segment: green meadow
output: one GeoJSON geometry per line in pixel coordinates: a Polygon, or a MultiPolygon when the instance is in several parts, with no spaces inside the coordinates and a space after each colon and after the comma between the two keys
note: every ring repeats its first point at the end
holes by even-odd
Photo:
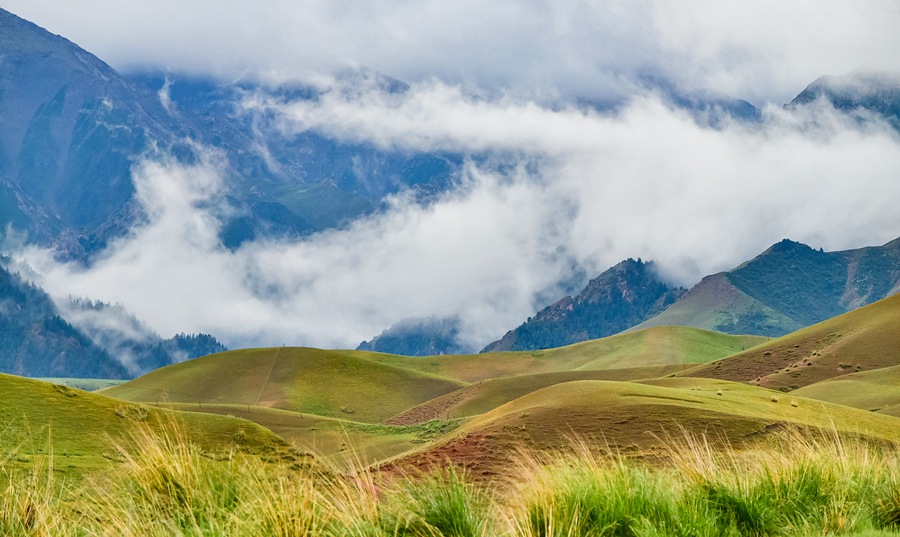
{"type": "Polygon", "coordinates": [[[14,535],[436,535],[525,536],[625,535],[892,535],[900,532],[900,422],[897,411],[900,352],[896,337],[900,297],[894,297],[774,340],[679,327],[656,327],[547,351],[415,358],[366,352],[281,348],[230,351],[169,366],[132,381],[87,392],[66,385],[0,375],[0,473],[4,484],[0,533],[14,535]]]}

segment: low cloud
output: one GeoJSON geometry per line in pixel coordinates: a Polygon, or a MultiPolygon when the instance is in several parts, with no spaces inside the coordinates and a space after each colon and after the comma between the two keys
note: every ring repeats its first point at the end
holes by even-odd
{"type": "Polygon", "coordinates": [[[767,108],[761,124],[727,123],[713,130],[650,94],[636,99],[614,114],[604,115],[574,107],[548,108],[528,100],[477,97],[458,87],[432,81],[414,85],[404,94],[330,92],[316,102],[287,103],[258,98],[247,106],[278,118],[280,127],[289,134],[314,129],[340,140],[369,142],[385,149],[408,151],[455,151],[480,155],[464,166],[459,186],[425,207],[402,195],[391,199],[386,211],[361,219],[345,229],[325,232],[296,242],[251,242],[232,252],[218,245],[221,170],[214,153],[202,149],[199,164],[187,166],[159,157],[134,167],[137,196],[149,220],[109,247],[90,270],[54,262],[49,252],[33,248],[19,254],[44,277],[42,283],[58,296],[74,295],[123,304],[160,333],[208,332],[231,346],[297,344],[350,348],[404,318],[458,316],[464,342],[478,349],[529,317],[567,279],[581,270],[592,276],[628,256],[656,260],[668,279],[688,286],[707,273],[731,268],[785,236],[830,250],[883,243],[900,235],[899,188],[900,142],[895,132],[873,118],[849,118],[820,105],[791,112],[767,108]]]}
{"type": "Polygon", "coordinates": [[[159,0],[153,3],[130,0],[72,0],[65,10],[54,0],[0,0],[0,6],[70,39],[120,69],[161,68],[228,77],[265,77],[284,80],[310,80],[343,68],[363,66],[415,83],[435,77],[444,82],[519,92],[533,96],[558,93],[566,96],[600,98],[629,95],[642,76],[661,76],[684,88],[723,92],[757,103],[785,101],[822,74],[842,74],[861,67],[897,71],[900,46],[900,10],[895,3],[873,0],[846,2],[803,0],[788,2],[769,0],[739,3],[710,0],[637,0],[488,2],[439,0],[359,2],[324,0],[272,0],[251,6],[240,0],[159,0]]]}

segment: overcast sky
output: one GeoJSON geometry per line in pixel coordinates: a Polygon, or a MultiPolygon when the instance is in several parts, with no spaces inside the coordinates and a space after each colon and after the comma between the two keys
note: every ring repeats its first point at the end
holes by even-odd
{"type": "Polygon", "coordinates": [[[882,244],[900,235],[900,137],[882,121],[849,119],[818,105],[794,114],[780,108],[816,77],[858,70],[900,71],[900,12],[895,2],[763,1],[441,2],[244,1],[0,0],[1,6],[75,42],[121,70],[150,66],[230,77],[257,76],[331,83],[329,75],[348,67],[368,67],[412,84],[405,94],[333,91],[315,102],[251,101],[247,109],[266,111],[288,133],[316,129],[338,140],[370,143],[388,150],[505,154],[505,166],[467,164],[459,187],[425,208],[399,196],[384,213],[365,218],[344,229],[289,243],[253,242],[232,253],[216,244],[220,222],[207,210],[222,194],[222,169],[215,153],[204,148],[201,163],[187,167],[164,157],[139,162],[133,171],[139,200],[151,219],[109,247],[90,270],[54,262],[49,252],[32,248],[21,256],[44,276],[43,284],[58,296],[81,296],[123,304],[165,336],[180,331],[208,331],[232,346],[296,344],[348,348],[405,318],[459,316],[465,341],[477,349],[504,334],[559,294],[558,283],[580,269],[591,277],[628,256],[655,259],[669,280],[689,286],[706,274],[731,268],[785,237],[830,250],[882,244]],[[635,87],[648,75],[666,78],[686,91],[719,92],[749,100],[763,109],[764,121],[754,125],[726,124],[714,130],[635,87]],[[564,103],[578,97],[605,98],[632,96],[618,113],[602,115],[564,103]]]}
{"type": "Polygon", "coordinates": [[[0,0],[0,6],[70,39],[120,69],[150,66],[235,77],[256,75],[307,80],[342,68],[363,66],[413,83],[435,77],[445,82],[539,94],[597,97],[627,93],[638,75],[662,75],[688,88],[726,93],[760,105],[770,101],[783,105],[819,75],[842,74],[857,69],[898,70],[900,43],[900,3],[889,0],[769,0],[741,1],[701,0],[532,0],[487,2],[471,0],[383,0],[367,2],[340,0],[269,0],[251,3],[233,0],[0,0]]]}

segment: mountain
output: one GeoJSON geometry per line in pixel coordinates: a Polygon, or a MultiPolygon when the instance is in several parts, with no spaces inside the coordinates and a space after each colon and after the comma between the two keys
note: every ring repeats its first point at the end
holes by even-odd
{"type": "Polygon", "coordinates": [[[84,334],[61,317],[52,300],[45,292],[23,280],[20,275],[0,266],[0,371],[20,375],[51,377],[125,378],[129,375],[125,367],[84,334]]]}
{"type": "Polygon", "coordinates": [[[823,100],[827,101],[837,110],[850,113],[865,112],[882,116],[896,129],[900,130],[900,76],[881,73],[853,73],[842,76],[823,76],[811,83],[785,107],[789,109],[794,109],[823,100]]]}
{"type": "Polygon", "coordinates": [[[806,245],[785,239],[751,260],[730,271],[707,276],[674,303],[658,315],[637,325],[633,329],[669,325],[684,325],[735,334],[744,333],[777,337],[835,316],[900,292],[900,238],[881,246],[834,252],[816,250],[806,245]]]}
{"type": "MultiPolygon", "coordinates": [[[[343,144],[314,131],[288,133],[272,114],[245,105],[248,99],[271,100],[283,104],[317,98],[317,90],[300,85],[268,86],[253,82],[225,82],[173,74],[120,74],[98,58],[70,42],[0,8],[0,225],[27,232],[29,242],[54,246],[59,257],[89,262],[93,254],[145,218],[135,200],[131,169],[137,160],[159,153],[172,155],[185,164],[197,161],[197,144],[220,151],[223,157],[226,191],[223,200],[221,241],[231,248],[253,238],[298,237],[328,228],[339,227],[368,212],[378,210],[385,196],[411,190],[417,199],[427,200],[450,186],[463,160],[460,155],[387,152],[366,144],[343,144]]],[[[345,74],[346,83],[375,85],[387,91],[403,91],[404,84],[365,70],[345,74]]]]}
{"type": "Polygon", "coordinates": [[[129,377],[134,377],[168,365],[207,355],[224,351],[228,349],[214,337],[208,334],[178,334],[168,339],[164,339],[120,305],[111,305],[96,301],[70,299],[67,303],[61,305],[61,315],[126,367],[129,377]]]}
{"type": "Polygon", "coordinates": [[[372,351],[391,354],[411,356],[431,356],[443,354],[464,354],[470,352],[469,348],[459,342],[460,322],[458,318],[441,319],[432,317],[423,319],[409,319],[396,324],[371,340],[360,343],[356,350],[372,351]]]}
{"type": "Polygon", "coordinates": [[[172,137],[161,120],[165,114],[155,94],[139,89],[97,58],[68,41],[0,9],[0,175],[0,200],[3,210],[3,224],[12,223],[29,233],[31,239],[46,243],[57,241],[61,251],[74,255],[102,246],[110,236],[123,231],[139,217],[131,201],[135,190],[129,174],[133,159],[147,149],[151,141],[170,142],[172,137]]]}
{"type": "Polygon", "coordinates": [[[161,367],[227,349],[213,337],[206,334],[180,334],[165,340],[119,306],[112,306],[98,302],[72,300],[67,304],[57,305],[45,291],[0,264],[0,372],[24,376],[122,379],[131,378],[161,367]]]}
{"type": "Polygon", "coordinates": [[[488,345],[482,352],[492,352],[512,350],[534,350],[558,347],[611,335],[631,327],[660,312],[682,295],[683,290],[669,285],[661,281],[655,272],[653,263],[629,258],[604,272],[594,279],[575,297],[567,296],[542,310],[517,328],[508,332],[503,338],[488,345]]]}

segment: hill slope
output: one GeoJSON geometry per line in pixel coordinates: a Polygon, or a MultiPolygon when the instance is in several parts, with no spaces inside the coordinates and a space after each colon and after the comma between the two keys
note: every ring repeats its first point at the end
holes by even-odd
{"type": "Polygon", "coordinates": [[[730,271],[706,277],[677,301],[658,315],[638,325],[634,329],[671,324],[681,324],[730,333],[749,333],[777,337],[900,292],[900,238],[881,246],[834,252],[824,252],[796,242],[784,240],[774,245],[755,258],[730,271]]]}
{"type": "Polygon", "coordinates": [[[132,433],[137,425],[146,425],[156,429],[171,423],[177,423],[188,439],[206,450],[224,452],[236,449],[252,452],[287,450],[285,442],[266,429],[246,420],[206,414],[174,412],[125,402],[115,399],[66,387],[0,373],[0,421],[3,425],[3,433],[0,437],[0,448],[6,454],[14,454],[24,462],[28,457],[45,455],[52,449],[57,472],[77,471],[109,465],[114,456],[115,443],[128,443],[132,433]]]}
{"type": "Polygon", "coordinates": [[[305,348],[276,348],[231,351],[180,363],[157,370],[124,384],[102,391],[107,395],[130,401],[194,403],[202,410],[202,404],[238,404],[270,407],[330,417],[342,417],[364,422],[379,422],[429,399],[458,389],[466,383],[421,372],[364,360],[350,352],[330,351],[305,348]]]}
{"type": "Polygon", "coordinates": [[[450,355],[421,358],[358,352],[360,356],[376,362],[430,373],[467,382],[475,382],[492,378],[563,371],[576,371],[663,366],[704,363],[736,353],[762,342],[764,338],[756,336],[735,336],[710,332],[689,327],[671,326],[618,335],[547,350],[487,353],[475,355],[450,355]]]}
{"type": "Polygon", "coordinates": [[[816,429],[826,434],[835,431],[900,443],[900,419],[833,404],[801,398],[773,400],[773,392],[749,385],[703,379],[662,379],[645,384],[585,380],[554,385],[514,400],[468,422],[443,441],[392,461],[393,465],[425,468],[446,463],[448,459],[476,473],[489,474],[504,468],[521,448],[544,450],[570,449],[579,437],[595,448],[605,448],[617,453],[646,455],[665,450],[672,440],[683,440],[686,434],[706,436],[713,444],[726,443],[735,447],[759,441],[787,427],[795,426],[816,429]]]}
{"type": "Polygon", "coordinates": [[[802,387],[855,371],[866,371],[900,365],[900,294],[888,298],[771,341],[724,359],[690,369],[683,375],[757,383],[762,386],[787,390],[802,387]]]}
{"type": "Polygon", "coordinates": [[[795,395],[839,404],[900,417],[900,365],[838,376],[827,380],[806,386],[793,392],[795,395]]]}

